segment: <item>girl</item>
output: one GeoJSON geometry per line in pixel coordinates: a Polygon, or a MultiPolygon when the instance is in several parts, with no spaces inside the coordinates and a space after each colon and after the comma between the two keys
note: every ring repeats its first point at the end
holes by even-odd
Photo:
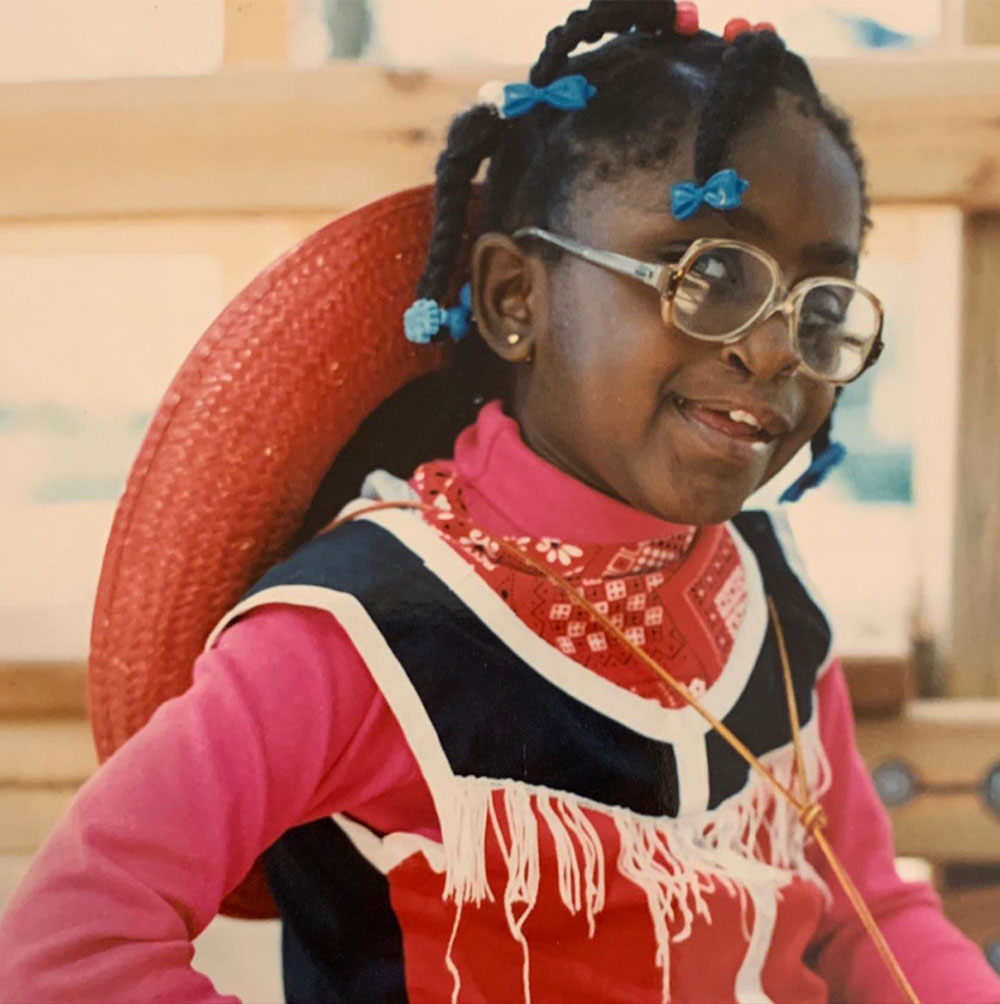
{"type": "Polygon", "coordinates": [[[270,573],[216,630],[187,694],[167,704],[88,784],[39,856],[0,926],[4,1001],[223,1001],[191,966],[191,942],[266,848],[269,881],[283,916],[286,989],[290,1001],[875,1001],[1000,1002],[1000,985],[976,949],[945,922],[931,890],[895,876],[889,827],[854,747],[849,702],[829,635],[777,517],[739,510],[808,441],[816,459],[799,491],[830,465],[829,418],[839,388],[874,362],[882,343],[879,301],[854,282],[867,208],[863,169],[847,125],[820,97],[805,66],[767,26],[731,21],[723,39],[700,31],[692,4],[595,2],[552,31],[529,79],[456,118],[438,168],[436,214],[426,268],[404,328],[411,341],[462,337],[470,321],[451,301],[473,178],[489,159],[469,294],[476,324],[423,410],[383,410],[395,435],[420,440],[488,398],[445,461],[429,453],[407,483],[380,471],[338,524],[270,573]],[[899,962],[870,937],[837,871],[842,860],[899,962]],[[576,46],[614,38],[577,57],[576,46]]]}

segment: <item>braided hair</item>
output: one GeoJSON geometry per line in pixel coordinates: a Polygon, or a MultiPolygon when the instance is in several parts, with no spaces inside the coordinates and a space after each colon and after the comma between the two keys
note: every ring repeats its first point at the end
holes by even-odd
{"type": "MultiPolygon", "coordinates": [[[[696,180],[701,184],[719,168],[735,135],[775,102],[779,90],[792,96],[799,111],[823,124],[855,165],[861,197],[864,231],[869,225],[865,170],[848,122],[819,92],[805,63],[772,31],[748,31],[728,43],[712,33],[680,34],[675,30],[676,4],[673,0],[593,0],[586,9],[575,11],[547,34],[544,48],[529,73],[529,83],[540,88],[565,75],[580,73],[597,89],[585,107],[570,113],[539,105],[519,118],[503,119],[494,105],[477,104],[454,118],[436,166],[435,212],[425,269],[416,289],[417,297],[451,303],[463,278],[455,274],[469,233],[470,204],[477,175],[487,160],[479,230],[511,233],[524,225],[557,228],[578,185],[611,182],[629,170],[657,167],[672,156],[688,124],[697,119],[694,149],[696,180]],[[578,46],[600,42],[607,34],[615,36],[598,47],[573,55],[578,46]]],[[[428,456],[447,455],[457,432],[473,420],[480,404],[494,396],[509,400],[509,368],[478,338],[468,337],[457,346],[452,366],[403,390],[373,414],[350,445],[358,477],[371,468],[372,450],[381,464],[404,476],[428,456]]],[[[830,420],[815,435],[811,446],[816,457],[830,442],[830,420]]]]}

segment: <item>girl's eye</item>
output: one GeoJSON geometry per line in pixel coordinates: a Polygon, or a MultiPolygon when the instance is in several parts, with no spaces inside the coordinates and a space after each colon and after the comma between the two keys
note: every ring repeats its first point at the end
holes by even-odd
{"type": "Polygon", "coordinates": [[[842,311],[822,310],[812,309],[802,314],[800,324],[813,329],[828,330],[837,330],[844,324],[845,316],[842,311]]]}
{"type": "Polygon", "coordinates": [[[831,287],[820,287],[810,291],[805,300],[800,319],[800,324],[813,329],[830,331],[838,329],[844,324],[849,307],[850,297],[831,287]]]}
{"type": "Polygon", "coordinates": [[[690,271],[701,278],[716,283],[735,283],[740,281],[743,275],[742,260],[743,254],[736,249],[726,248],[717,248],[703,253],[693,262],[690,271]]]}

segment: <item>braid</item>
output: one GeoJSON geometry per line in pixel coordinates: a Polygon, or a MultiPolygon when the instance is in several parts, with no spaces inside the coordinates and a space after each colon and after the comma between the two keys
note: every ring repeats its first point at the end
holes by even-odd
{"type": "MultiPolygon", "coordinates": [[[[786,488],[779,498],[779,502],[797,502],[805,492],[820,485],[844,458],[846,451],[843,445],[832,440],[832,412],[813,435],[810,441],[810,462],[806,470],[786,488]]],[[[839,399],[842,388],[837,388],[835,402],[839,399]]]]}
{"type": "Polygon", "coordinates": [[[701,184],[720,167],[728,142],[759,108],[774,95],[786,50],[781,38],[769,31],[743,33],[727,46],[722,55],[720,69],[704,106],[695,143],[695,177],[701,184]]]}
{"type": "Polygon", "coordinates": [[[657,33],[672,29],[677,5],[671,0],[593,0],[588,8],[571,13],[564,24],[549,31],[544,49],[529,74],[529,81],[535,86],[544,86],[563,74],[570,54],[582,43],[599,41],[606,33],[622,34],[633,29],[650,33],[657,33]]]}
{"type": "Polygon", "coordinates": [[[830,445],[832,433],[832,412],[813,435],[810,441],[810,448],[811,456],[814,460],[820,456],[830,445]]]}
{"type": "Polygon", "coordinates": [[[453,274],[461,245],[466,222],[466,214],[474,179],[482,163],[498,146],[505,132],[505,124],[494,107],[479,103],[454,119],[449,130],[446,147],[439,157],[436,168],[435,217],[424,274],[417,285],[417,296],[436,300],[444,296],[453,274]]]}
{"type": "Polygon", "coordinates": [[[840,399],[844,390],[844,386],[840,385],[835,388],[833,408],[825,421],[814,434],[810,441],[811,456],[815,459],[830,446],[832,439],[832,427],[833,411],[840,399]]]}
{"type": "MultiPolygon", "coordinates": [[[[506,202],[510,187],[497,180],[523,175],[526,165],[525,145],[529,150],[537,144],[503,143],[512,132],[537,131],[538,124],[517,125],[501,120],[495,108],[479,104],[453,119],[445,147],[436,166],[435,219],[424,273],[417,286],[417,297],[437,300],[446,294],[461,245],[471,187],[482,161],[489,158],[486,218],[493,222],[499,202],[506,202]]],[[[622,33],[635,29],[651,34],[672,34],[676,7],[674,0],[593,0],[588,8],[570,13],[565,24],[549,31],[545,47],[528,77],[535,86],[542,86],[562,74],[572,51],[581,43],[599,41],[607,32],[622,33]]]]}
{"type": "Polygon", "coordinates": [[[849,120],[820,93],[806,64],[800,57],[788,51],[780,38],[770,31],[744,33],[723,49],[720,68],[700,121],[695,147],[695,175],[702,182],[720,167],[729,140],[771,97],[779,86],[786,86],[798,97],[800,110],[805,114],[820,120],[848,156],[857,174],[862,202],[862,236],[871,228],[870,210],[871,206],[864,160],[854,140],[849,120]]]}
{"type": "Polygon", "coordinates": [[[706,32],[680,36],[674,28],[678,5],[672,0],[593,0],[586,9],[575,11],[548,33],[543,51],[530,72],[530,83],[541,87],[568,73],[581,73],[598,88],[596,98],[570,116],[542,106],[520,119],[505,121],[491,106],[477,105],[455,119],[437,166],[436,212],[425,271],[416,291],[421,298],[440,300],[449,290],[467,222],[466,215],[472,183],[483,160],[489,159],[484,195],[483,228],[502,231],[527,224],[552,225],[578,185],[591,178],[603,183],[632,168],[656,168],[672,156],[681,132],[698,115],[695,142],[695,175],[702,182],[718,169],[734,136],[783,88],[796,98],[802,113],[820,119],[847,154],[858,173],[865,227],[869,205],[862,161],[851,136],[849,123],[822,99],[804,62],[771,31],[746,32],[728,44],[706,32]],[[600,41],[609,32],[619,36],[588,52],[572,56],[578,45],[600,41]]]}
{"type": "MultiPolygon", "coordinates": [[[[863,162],[851,136],[850,124],[820,94],[805,63],[772,32],[746,32],[729,43],[709,32],[677,33],[675,0],[594,0],[550,31],[528,80],[540,88],[567,74],[582,74],[597,90],[586,106],[568,113],[541,105],[522,117],[506,120],[490,105],[477,105],[455,118],[436,168],[435,214],[424,273],[417,286],[417,296],[445,304],[458,281],[457,262],[469,226],[468,211],[473,182],[484,160],[489,161],[484,184],[481,230],[510,233],[523,226],[559,227],[575,193],[582,187],[611,183],[633,170],[661,170],[675,156],[683,137],[694,129],[695,178],[702,183],[722,165],[729,145],[784,90],[803,114],[824,124],[856,169],[866,226],[868,203],[863,162]],[[600,42],[607,34],[618,36],[578,54],[578,46],[600,42]]],[[[421,455],[431,428],[423,401],[430,400],[442,444],[472,420],[484,398],[508,397],[513,387],[509,367],[481,338],[469,337],[454,346],[448,369],[432,377],[395,411],[387,404],[384,439],[401,460],[381,456],[370,464],[409,474],[409,457],[421,455]],[[410,454],[399,447],[400,430],[412,427],[415,440],[410,454]]],[[[829,420],[812,437],[813,457],[832,455],[829,420]]],[[[372,429],[372,442],[381,442],[382,431],[372,429]]]]}

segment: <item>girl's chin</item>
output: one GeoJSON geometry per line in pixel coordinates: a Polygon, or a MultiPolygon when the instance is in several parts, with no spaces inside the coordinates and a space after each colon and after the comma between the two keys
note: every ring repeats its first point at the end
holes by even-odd
{"type": "Polygon", "coordinates": [[[659,491],[653,490],[640,508],[668,522],[690,525],[712,525],[725,522],[741,511],[745,502],[764,482],[755,481],[737,485],[730,479],[723,481],[704,479],[691,484],[681,493],[665,488],[659,491]]]}

